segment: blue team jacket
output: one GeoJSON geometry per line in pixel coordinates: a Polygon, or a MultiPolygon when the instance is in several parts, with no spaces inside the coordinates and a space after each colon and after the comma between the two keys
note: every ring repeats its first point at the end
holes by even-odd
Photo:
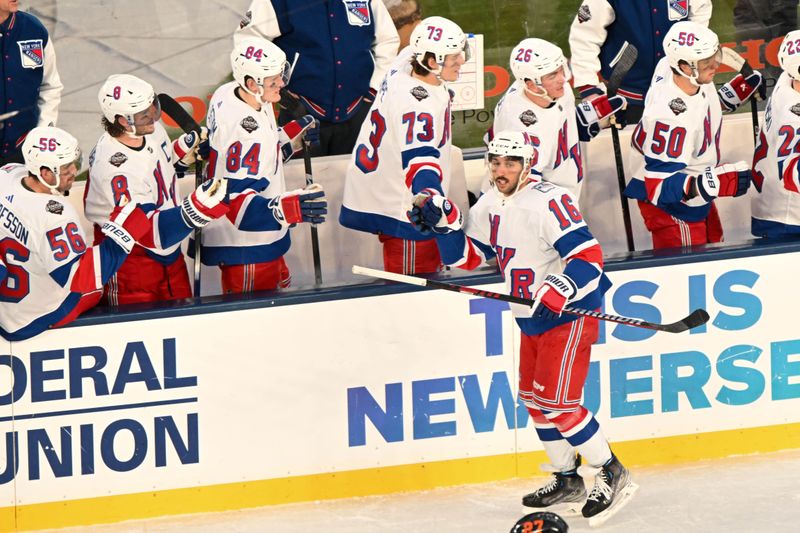
{"type": "MultiPolygon", "coordinates": [[[[601,73],[604,79],[608,80],[613,69],[608,65],[615,58],[623,44],[627,41],[638,49],[638,59],[623,81],[618,92],[627,98],[630,104],[643,106],[643,101],[657,63],[664,56],[663,45],[664,36],[674,23],[679,22],[669,20],[667,0],[607,0],[615,12],[615,21],[607,27],[607,38],[600,51],[601,73]]],[[[688,20],[688,11],[684,20],[688,20]]]]}
{"type": "Polygon", "coordinates": [[[38,96],[44,73],[44,48],[50,39],[47,30],[37,18],[27,13],[20,11],[10,16],[0,27],[0,114],[22,109],[18,115],[4,122],[4,126],[0,130],[0,157],[6,157],[18,151],[16,144],[29,131],[37,125],[39,117],[38,96]]]}
{"type": "Polygon", "coordinates": [[[300,56],[287,89],[300,96],[309,111],[318,119],[335,123],[347,121],[356,111],[363,97],[369,90],[369,82],[374,70],[374,62],[371,50],[376,37],[374,17],[370,3],[338,0],[317,1],[299,0],[272,0],[281,35],[273,41],[286,53],[287,59],[291,62],[298,51],[300,56]]]}

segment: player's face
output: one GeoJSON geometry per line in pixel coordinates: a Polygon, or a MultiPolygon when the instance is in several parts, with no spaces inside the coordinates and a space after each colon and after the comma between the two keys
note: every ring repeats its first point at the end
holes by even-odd
{"type": "Polygon", "coordinates": [[[285,86],[283,75],[279,74],[264,79],[263,86],[262,101],[266,103],[275,103],[280,101],[280,89],[285,86]]]}
{"type": "Polygon", "coordinates": [[[542,87],[550,98],[555,99],[559,98],[565,94],[564,86],[566,78],[564,68],[563,66],[552,72],[541,77],[541,85],[542,87]]]}
{"type": "Polygon", "coordinates": [[[461,69],[464,64],[466,59],[464,53],[458,53],[445,56],[445,60],[441,70],[440,76],[442,80],[449,82],[453,82],[459,79],[461,69]]]}
{"type": "Polygon", "coordinates": [[[63,193],[64,192],[70,190],[79,172],[79,166],[74,162],[60,167],[60,173],[58,190],[63,193]]]}
{"type": "Polygon", "coordinates": [[[697,78],[697,82],[700,84],[712,83],[715,75],[720,66],[721,54],[718,53],[713,56],[699,61],[697,69],[698,73],[697,78]]]}
{"type": "Polygon", "coordinates": [[[135,126],[137,135],[146,135],[154,132],[155,128],[155,123],[161,118],[161,113],[160,104],[156,98],[153,103],[146,109],[134,115],[133,126],[135,126]]]}
{"type": "Polygon", "coordinates": [[[523,169],[523,165],[518,159],[501,156],[491,155],[489,161],[489,167],[491,174],[492,181],[499,192],[507,196],[516,192],[523,169]]]}

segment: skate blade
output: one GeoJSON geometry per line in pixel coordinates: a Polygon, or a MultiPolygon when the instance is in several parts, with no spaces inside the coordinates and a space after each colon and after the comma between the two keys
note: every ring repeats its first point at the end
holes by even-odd
{"type": "Polygon", "coordinates": [[[581,510],[585,501],[579,502],[568,502],[555,504],[547,507],[528,507],[523,505],[522,508],[523,514],[528,514],[537,511],[546,511],[555,513],[560,515],[563,517],[577,517],[582,516],[581,510]]]}
{"type": "Polygon", "coordinates": [[[636,483],[630,482],[618,494],[614,502],[610,508],[588,519],[590,527],[599,527],[612,517],[630,501],[639,487],[636,483]]]}

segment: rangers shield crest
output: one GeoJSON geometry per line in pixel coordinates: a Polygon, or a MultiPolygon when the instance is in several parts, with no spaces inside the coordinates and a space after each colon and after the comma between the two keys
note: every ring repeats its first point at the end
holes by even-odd
{"type": "Polygon", "coordinates": [[[667,0],[668,6],[669,20],[674,21],[684,20],[688,17],[689,9],[689,0],[667,0]]]}
{"type": "Polygon", "coordinates": [[[22,67],[32,69],[41,68],[43,65],[43,42],[40,38],[36,40],[18,41],[18,45],[20,49],[21,63],[22,67]]]}
{"type": "Polygon", "coordinates": [[[353,26],[367,26],[371,24],[371,16],[369,4],[369,0],[343,0],[348,19],[349,24],[353,26]]]}

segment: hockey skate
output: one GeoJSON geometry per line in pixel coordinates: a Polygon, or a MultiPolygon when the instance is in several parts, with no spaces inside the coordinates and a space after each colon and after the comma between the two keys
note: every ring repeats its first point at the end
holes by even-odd
{"type": "Polygon", "coordinates": [[[585,477],[594,477],[594,485],[582,509],[582,515],[589,519],[590,527],[596,527],[604,523],[629,502],[638,487],[632,480],[628,471],[619,461],[615,455],[607,464],[600,468],[588,466],[579,467],[580,474],[585,477]]]}
{"type": "Polygon", "coordinates": [[[524,496],[522,502],[525,507],[540,508],[547,508],[564,516],[579,516],[581,507],[587,495],[583,479],[578,474],[576,470],[566,473],[561,472],[551,465],[542,465],[542,469],[553,473],[549,482],[534,492],[524,496]]]}

